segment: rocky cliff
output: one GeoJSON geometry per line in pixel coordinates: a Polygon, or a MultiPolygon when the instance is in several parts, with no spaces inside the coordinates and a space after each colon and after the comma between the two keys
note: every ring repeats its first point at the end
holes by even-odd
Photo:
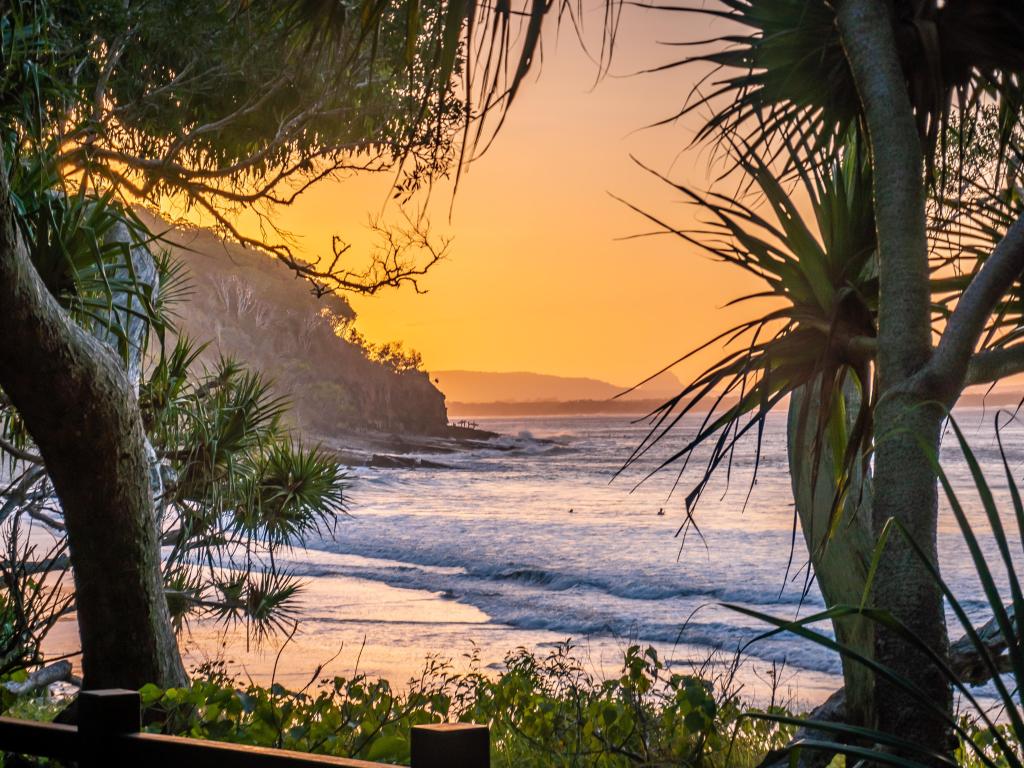
{"type": "Polygon", "coordinates": [[[427,374],[403,360],[379,354],[351,331],[356,315],[344,298],[334,296],[317,299],[291,271],[265,254],[223,243],[211,233],[201,230],[167,229],[154,221],[153,230],[164,233],[162,246],[187,269],[191,291],[188,299],[177,308],[177,327],[194,340],[211,342],[203,357],[208,361],[222,355],[234,358],[272,377],[277,391],[292,401],[292,416],[301,430],[329,436],[357,430],[424,435],[445,435],[448,421],[443,394],[432,384],[427,374]]]}

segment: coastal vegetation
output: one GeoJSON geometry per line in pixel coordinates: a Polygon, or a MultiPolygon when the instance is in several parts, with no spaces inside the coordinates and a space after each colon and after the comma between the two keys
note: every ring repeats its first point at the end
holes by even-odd
{"type": "MultiPolygon", "coordinates": [[[[336,458],[315,445],[307,444],[284,423],[288,407],[264,376],[223,355],[202,366],[198,361],[204,347],[179,334],[170,344],[171,325],[167,324],[168,341],[151,360],[142,362],[143,349],[127,346],[126,368],[138,370],[137,397],[150,463],[148,477],[154,500],[153,531],[163,551],[160,573],[170,623],[178,633],[190,616],[215,614],[228,624],[240,624],[256,641],[282,626],[300,583],[276,565],[275,552],[301,544],[311,534],[331,529],[346,507],[346,474],[336,458]]],[[[54,498],[53,482],[17,411],[7,402],[0,404],[0,466],[5,476],[0,502],[6,525],[3,529],[3,633],[0,642],[0,671],[9,672],[38,664],[43,659],[41,646],[58,620],[79,610],[78,592],[68,588],[70,528],[54,498]]],[[[156,264],[154,283],[162,286],[161,309],[166,309],[181,289],[181,274],[168,260],[156,264]]],[[[80,272],[67,276],[79,296],[89,296],[89,282],[80,272]]],[[[125,335],[131,338],[135,330],[127,312],[120,317],[125,335]]],[[[130,306],[131,298],[117,297],[119,305],[130,306]]]]}
{"type": "MultiPolygon", "coordinates": [[[[887,0],[725,0],[724,9],[682,5],[656,12],[710,14],[740,28],[709,44],[720,48],[670,65],[711,64],[725,79],[681,111],[710,110],[699,138],[711,142],[745,195],[672,186],[705,220],[695,232],[640,210],[657,228],[761,279],[770,308],[708,343],[741,343],[652,414],[650,435],[626,462],[633,466],[669,438],[685,414],[712,404],[700,430],[655,470],[680,465],[708,445],[710,458],[684,503],[688,525],[713,473],[731,470],[733,451],[742,438],[761,439],[769,411],[786,407],[795,519],[828,610],[799,621],[738,609],[843,655],[844,690],[808,723],[779,708],[748,712],[725,681],[668,669],[653,649],[629,648],[619,677],[595,679],[566,647],[545,656],[513,651],[500,672],[456,674],[439,661],[405,692],[363,677],[316,679],[302,692],[239,683],[214,666],[188,679],[175,633],[197,611],[242,624],[256,641],[282,626],[299,583],[274,558],[344,514],[347,484],[339,460],[288,430],[284,402],[262,375],[187,338],[169,311],[182,282],[153,216],[176,204],[210,218],[217,235],[274,257],[320,299],[344,291],[368,294],[417,282],[445,251],[419,230],[383,231],[385,247],[357,267],[339,236],[324,259],[308,263],[270,234],[256,240],[237,225],[241,211],[261,216],[339,171],[390,171],[400,199],[460,166],[486,134],[484,115],[507,108],[531,67],[551,3],[395,2],[243,2],[178,4],[17,0],[0,12],[5,69],[0,84],[0,444],[5,554],[0,669],[16,681],[41,660],[40,641],[59,618],[75,610],[81,638],[83,686],[140,688],[152,727],[179,734],[394,761],[407,759],[409,725],[449,719],[489,723],[497,762],[512,765],[754,765],[769,751],[793,761],[810,751],[902,765],[1020,765],[1023,595],[999,509],[958,431],[1009,587],[1001,590],[937,458],[949,413],[965,388],[1024,372],[1021,299],[1024,248],[1020,161],[1024,10],[1020,3],[887,0]],[[976,628],[943,578],[937,547],[940,484],[967,543],[995,624],[976,628]],[[994,684],[1009,722],[1000,724],[976,705],[970,726],[955,717],[953,689],[973,703],[968,683],[994,684]],[[953,662],[944,609],[948,601],[967,633],[971,675],[953,662]],[[809,626],[831,619],[834,638],[809,626]],[[34,525],[50,532],[42,549],[34,525]],[[73,592],[55,576],[71,572],[73,592]]],[[[322,431],[327,401],[359,427],[429,430],[444,427],[443,408],[416,355],[396,344],[370,345],[353,329],[351,307],[337,297],[309,316],[258,303],[244,273],[214,283],[198,303],[216,304],[250,334],[215,327],[212,340],[258,365],[275,356],[287,359],[300,389],[315,345],[374,371],[385,394],[377,399],[314,387],[300,417],[322,431]],[[293,352],[247,343],[270,312],[298,346],[293,352]],[[416,425],[391,404],[392,392],[418,392],[434,411],[416,425]]],[[[1007,464],[1014,516],[1024,536],[1024,508],[1007,464]]],[[[614,29],[618,7],[610,2],[604,23],[614,29]]]]}
{"type": "MultiPolygon", "coordinates": [[[[663,12],[711,15],[737,25],[704,52],[675,62],[671,66],[711,65],[716,86],[708,92],[698,87],[680,114],[707,110],[698,139],[712,143],[731,172],[720,182],[751,192],[749,197],[672,185],[698,211],[704,226],[690,231],[646,212],[659,231],[676,236],[764,281],[764,289],[739,301],[763,301],[766,309],[704,345],[732,343],[720,360],[652,414],[652,431],[628,462],[634,464],[671,433],[683,415],[710,401],[712,413],[661,467],[682,465],[706,444],[710,457],[685,501],[688,523],[713,472],[728,470],[736,443],[749,435],[759,442],[770,410],[788,408],[790,469],[796,517],[813,571],[846,654],[842,711],[831,715],[854,728],[882,729],[896,755],[952,755],[950,679],[935,673],[931,660],[949,660],[949,646],[937,549],[939,448],[948,411],[969,385],[989,384],[1024,369],[1016,298],[1024,260],[1018,177],[1021,57],[1012,39],[1024,26],[1020,4],[854,0],[810,2],[728,0],[721,9],[685,4],[663,12]],[[873,664],[893,671],[903,686],[873,664]],[[883,537],[895,525],[904,535],[883,537]],[[872,557],[880,538],[885,552],[872,557]]],[[[841,735],[855,742],[871,737],[848,730],[841,735]]]]}
{"type": "Polygon", "coordinates": [[[0,90],[0,339],[0,380],[8,422],[16,421],[23,442],[7,454],[41,459],[60,505],[73,577],[85,685],[94,687],[184,684],[186,679],[166,598],[156,517],[152,455],[137,394],[140,341],[163,328],[153,271],[135,263],[155,237],[130,211],[133,204],[159,211],[163,203],[176,201],[211,218],[219,234],[271,254],[306,280],[318,295],[347,290],[368,293],[417,281],[431,264],[390,249],[354,265],[341,238],[333,238],[329,258],[305,263],[269,227],[263,239],[246,236],[235,224],[240,210],[265,214],[268,206],[287,204],[316,182],[345,170],[395,171],[397,189],[411,192],[457,160],[453,137],[466,130],[476,95],[486,107],[507,105],[530,65],[545,5],[528,16],[526,41],[517,65],[509,73],[511,7],[366,0],[357,10],[332,3],[238,2],[179,6],[174,3],[19,1],[4,5],[0,14],[4,67],[0,90]],[[504,65],[485,69],[457,94],[455,76],[464,72],[468,20],[472,38],[492,42],[504,65]]]}
{"type": "Polygon", "coordinates": [[[934,453],[929,455],[980,586],[988,620],[982,622],[968,605],[972,598],[956,593],[927,554],[899,521],[891,521],[874,547],[864,594],[858,605],[838,605],[799,619],[781,618],[737,605],[734,610],[759,619],[771,627],[758,641],[783,631],[840,654],[847,663],[857,665],[896,688],[921,712],[944,721],[953,737],[949,744],[928,744],[912,741],[879,725],[858,726],[837,715],[837,696],[809,716],[797,717],[787,713],[760,713],[756,717],[797,728],[794,738],[782,749],[771,752],[761,765],[781,765],[797,761],[819,764],[838,758],[882,765],[984,766],[991,768],[1022,765],[1024,724],[1021,718],[1022,672],[1018,618],[1024,602],[1013,551],[1024,541],[1024,508],[1019,485],[1003,446],[1002,430],[1016,417],[1002,412],[994,417],[999,456],[1010,509],[1005,509],[996,501],[997,493],[955,419],[950,418],[951,431],[969,469],[971,488],[956,488],[934,453]],[[890,535],[904,538],[943,596],[963,634],[944,655],[934,653],[923,640],[887,611],[869,607],[871,585],[890,535]],[[853,617],[894,633],[924,656],[927,671],[956,692],[957,711],[948,711],[899,668],[878,661],[858,646],[819,629],[824,620],[840,621],[853,617]],[[979,508],[982,525],[972,521],[969,508],[979,508]],[[976,689],[989,682],[993,693],[976,689]]]}
{"type": "Polygon", "coordinates": [[[481,722],[491,726],[492,764],[514,766],[754,765],[762,753],[786,740],[786,727],[746,717],[738,699],[715,689],[707,679],[665,668],[654,649],[631,646],[626,650],[620,675],[603,680],[595,679],[570,644],[564,644],[543,655],[519,648],[509,653],[499,675],[484,674],[472,659],[469,672],[455,674],[448,663],[432,659],[407,691],[394,690],[386,681],[334,676],[322,690],[299,693],[249,686],[243,690],[227,681],[205,680],[186,690],[143,689],[144,698],[163,719],[155,727],[171,732],[393,762],[408,762],[408,727],[425,722],[481,722]]]}
{"type": "MultiPolygon", "coordinates": [[[[605,679],[595,678],[585,659],[569,642],[543,653],[520,648],[509,652],[498,675],[484,672],[476,658],[467,660],[468,671],[456,672],[449,659],[428,659],[420,676],[399,687],[358,674],[320,678],[321,669],[314,671],[307,688],[292,692],[276,684],[265,687],[232,679],[217,662],[196,670],[188,687],[163,689],[148,684],[141,690],[149,731],[400,764],[409,762],[409,730],[412,725],[448,721],[486,723],[491,731],[492,765],[534,768],[582,766],[629,768],[636,766],[756,766],[763,755],[785,743],[792,729],[748,710],[729,683],[729,663],[712,684],[709,669],[672,669],[650,648],[634,645],[625,649],[621,671],[605,679]]],[[[22,706],[20,716],[53,717],[53,708],[22,706]]],[[[762,714],[780,716],[786,711],[774,704],[762,714]]]]}
{"type": "MultiPolygon", "coordinates": [[[[208,343],[198,361],[211,366],[221,355],[240,360],[255,369],[272,373],[273,392],[289,401],[288,424],[304,434],[337,440],[365,431],[415,435],[444,435],[447,424],[444,397],[432,382],[415,356],[394,345],[372,344],[361,335],[355,311],[343,295],[316,297],[286,266],[254,250],[222,242],[211,232],[199,229],[172,228],[155,219],[147,226],[161,233],[160,245],[181,268],[188,283],[187,297],[175,309],[174,324],[179,333],[208,343]]],[[[402,244],[418,236],[425,249],[435,245],[410,229],[402,244]]]]}

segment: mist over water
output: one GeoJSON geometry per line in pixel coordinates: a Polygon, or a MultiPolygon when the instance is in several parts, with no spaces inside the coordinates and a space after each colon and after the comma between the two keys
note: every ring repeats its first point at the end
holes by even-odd
{"type": "MultiPolygon", "coordinates": [[[[704,466],[698,454],[681,478],[670,468],[636,484],[699,426],[699,417],[687,421],[640,466],[612,479],[646,432],[646,426],[621,418],[589,417],[481,420],[480,427],[506,435],[487,450],[439,458],[452,469],[360,470],[353,478],[351,518],[341,521],[333,535],[311,543],[310,553],[295,552],[291,567],[314,584],[314,597],[303,604],[304,634],[314,637],[335,622],[351,622],[348,596],[331,594],[331,578],[355,579],[428,596],[418,610],[415,597],[404,600],[400,611],[354,620],[370,634],[379,622],[397,645],[420,650],[432,635],[445,644],[458,635],[477,642],[489,634],[497,644],[536,646],[558,637],[593,643],[635,640],[685,655],[684,648],[717,648],[732,653],[766,628],[721,604],[732,603],[787,618],[809,614],[824,607],[808,571],[803,543],[794,521],[785,449],[785,417],[780,413],[767,424],[756,481],[752,487],[755,440],[746,441],[737,451],[728,478],[724,466],[702,496],[686,539],[676,533],[685,520],[684,499],[704,466]]],[[[798,638],[776,636],[745,648],[753,659],[783,661],[796,675],[838,676],[839,657],[798,638]]],[[[981,617],[985,605],[954,521],[944,506],[939,530],[943,572],[970,609],[981,617]]],[[[958,418],[999,496],[1007,488],[991,421],[994,412],[958,411],[958,418]]],[[[949,433],[944,448],[943,463],[969,509],[978,510],[968,468],[949,433]]],[[[1019,427],[1003,432],[1011,468],[1019,476],[1024,453],[1019,427]]],[[[1009,502],[1004,505],[1008,527],[1015,530],[1009,502]]]]}

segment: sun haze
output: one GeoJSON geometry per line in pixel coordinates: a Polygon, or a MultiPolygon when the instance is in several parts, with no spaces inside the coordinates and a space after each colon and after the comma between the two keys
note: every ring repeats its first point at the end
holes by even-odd
{"type": "MultiPolygon", "coordinates": [[[[642,130],[677,111],[691,91],[698,70],[685,68],[628,77],[629,73],[667,61],[679,52],[658,44],[659,40],[686,40],[701,36],[686,17],[634,12],[623,20],[611,75],[595,83],[597,69],[567,26],[546,41],[540,74],[524,86],[493,146],[465,172],[452,205],[452,184],[442,183],[433,190],[429,213],[434,234],[453,238],[450,253],[420,284],[429,292],[420,296],[409,286],[367,298],[353,297],[361,331],[375,341],[401,340],[422,353],[426,368],[538,372],[574,376],[593,376],[626,385],[648,375],[744,315],[744,310],[722,310],[723,304],[754,287],[745,277],[673,237],[622,240],[651,226],[611,195],[616,195],[681,225],[693,222],[693,212],[680,203],[680,194],[639,167],[630,156],[682,183],[706,189],[706,150],[689,148],[696,120],[642,130]]],[[[327,250],[334,233],[353,243],[354,254],[367,247],[370,236],[365,227],[368,217],[380,213],[389,199],[391,177],[359,175],[317,185],[290,208],[275,211],[275,223],[297,236],[298,250],[309,258],[327,250]]],[[[696,369],[693,364],[677,369],[681,377],[696,369]]]]}

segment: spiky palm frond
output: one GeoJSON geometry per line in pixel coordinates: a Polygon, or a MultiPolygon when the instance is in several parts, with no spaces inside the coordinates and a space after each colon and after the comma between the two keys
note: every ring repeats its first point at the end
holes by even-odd
{"type": "MultiPolygon", "coordinates": [[[[558,23],[567,17],[579,32],[587,8],[574,0],[502,0],[496,3],[456,0],[441,4],[443,11],[437,14],[425,0],[360,0],[356,4],[327,0],[291,0],[283,5],[285,14],[297,28],[307,30],[310,44],[321,45],[357,29],[360,37],[376,46],[386,19],[393,18],[405,21],[404,57],[411,72],[419,59],[425,72],[423,95],[436,91],[443,96],[454,77],[459,81],[465,119],[463,152],[482,151],[497,132],[522,85],[540,58],[543,25],[550,16],[558,23]],[[434,23],[424,24],[424,17],[434,11],[434,23]]],[[[600,51],[596,56],[602,69],[607,66],[613,50],[621,11],[619,0],[609,0],[605,3],[600,51]]]]}
{"type": "Polygon", "coordinates": [[[164,591],[172,623],[176,632],[181,632],[184,628],[190,614],[194,613],[198,607],[202,605],[206,584],[201,571],[189,564],[183,563],[173,563],[170,568],[165,568],[163,575],[164,591]]]}
{"type": "Polygon", "coordinates": [[[836,31],[834,11],[826,0],[771,0],[759,3],[753,0],[723,0],[724,7],[655,6],[667,10],[701,14],[739,24],[744,33],[726,34],[712,41],[714,52],[686,57],[663,66],[669,68],[699,63],[709,63],[714,69],[694,90],[691,98],[671,120],[710,108],[711,114],[697,134],[697,140],[725,138],[731,142],[745,137],[754,151],[770,157],[781,135],[789,138],[793,146],[814,154],[828,149],[858,121],[859,107],[851,74],[836,31]]]}
{"type": "Polygon", "coordinates": [[[285,439],[256,456],[251,470],[252,486],[245,495],[250,501],[235,510],[235,525],[240,531],[261,541],[270,548],[294,544],[315,533],[320,533],[323,527],[333,528],[338,515],[345,513],[346,476],[335,459],[316,446],[308,448],[294,441],[285,439]]]}
{"type": "Polygon", "coordinates": [[[230,574],[215,583],[220,597],[209,603],[209,607],[219,620],[228,623],[244,623],[249,629],[249,634],[258,644],[274,633],[286,631],[289,617],[294,613],[294,600],[301,592],[301,582],[291,574],[278,571],[263,571],[256,573],[240,573],[230,574]]]}
{"type": "Polygon", "coordinates": [[[864,460],[871,435],[871,403],[874,392],[870,345],[876,334],[875,320],[878,295],[875,234],[870,165],[854,139],[840,159],[801,174],[799,189],[810,205],[811,217],[805,219],[797,202],[776,179],[765,161],[745,147],[736,153],[737,160],[763,198],[768,212],[763,213],[736,200],[717,194],[701,194],[681,185],[671,185],[706,216],[704,229],[685,232],[635,208],[661,229],[765,281],[765,291],[738,300],[769,299],[777,307],[716,337],[690,354],[721,341],[737,346],[695,378],[683,391],[651,414],[651,430],[627,461],[626,468],[641,460],[698,406],[711,404],[695,435],[651,472],[681,463],[680,474],[698,447],[709,443],[712,450],[699,480],[685,498],[689,513],[717,468],[731,459],[739,439],[756,430],[758,458],[766,415],[795,389],[817,382],[818,412],[801,414],[816,429],[817,443],[835,442],[843,459],[840,475],[847,476],[857,460],[864,460]],[[850,434],[846,434],[846,420],[835,413],[843,398],[839,395],[849,376],[857,383],[862,404],[850,434]]]}
{"type": "Polygon", "coordinates": [[[13,472],[25,455],[35,455],[34,444],[21,416],[6,400],[0,391],[0,438],[3,442],[0,446],[0,469],[4,469],[8,472],[13,472]]]}
{"type": "Polygon", "coordinates": [[[64,30],[56,21],[51,7],[45,3],[17,1],[6,4],[0,17],[0,51],[5,65],[0,76],[0,119],[6,126],[11,121],[22,121],[29,135],[42,136],[41,121],[48,121],[54,117],[53,105],[65,104],[74,98],[73,87],[62,75],[72,70],[76,60],[70,53],[64,30]],[[39,108],[46,104],[50,108],[39,108]]]}
{"type": "MultiPolygon", "coordinates": [[[[268,449],[275,444],[280,434],[281,419],[287,408],[287,400],[273,392],[271,383],[258,373],[247,370],[231,359],[221,358],[217,365],[190,388],[187,397],[179,402],[176,425],[171,436],[175,443],[164,448],[183,463],[177,492],[181,500],[204,499],[225,479],[234,476],[250,452],[268,449]]],[[[230,497],[232,489],[223,489],[230,497]]]]}
{"type": "Polygon", "coordinates": [[[347,478],[337,459],[317,446],[305,446],[292,437],[282,423],[286,402],[275,394],[269,381],[226,357],[198,375],[203,348],[180,336],[174,348],[155,363],[139,395],[144,417],[156,451],[169,471],[160,504],[164,544],[169,547],[164,567],[172,617],[179,628],[191,613],[208,613],[221,621],[244,622],[257,642],[283,627],[299,583],[279,569],[273,555],[278,548],[300,546],[313,535],[331,533],[338,516],[345,513],[347,478]]]}
{"type": "MultiPolygon", "coordinates": [[[[187,303],[193,292],[192,281],[184,263],[174,259],[169,251],[161,247],[163,238],[151,237],[148,247],[156,252],[153,257],[158,276],[158,290],[152,304],[154,315],[157,320],[157,333],[164,333],[178,330],[175,321],[178,315],[178,308],[187,303]]],[[[165,340],[161,337],[161,347],[165,340]]]]}
{"type": "Polygon", "coordinates": [[[22,232],[33,264],[45,285],[76,322],[114,347],[127,367],[144,354],[152,334],[162,344],[165,334],[174,327],[168,309],[183,291],[180,268],[165,256],[153,259],[149,251],[154,239],[132,209],[115,198],[113,191],[92,192],[86,179],[72,192],[66,189],[57,171],[50,166],[55,156],[49,152],[21,156],[5,151],[17,225],[22,232]],[[168,295],[161,296],[161,278],[168,281],[168,295]]]}
{"type": "Polygon", "coordinates": [[[157,362],[140,388],[140,404],[145,424],[155,443],[163,447],[181,445],[183,439],[178,432],[192,387],[191,370],[207,346],[198,345],[186,336],[180,334],[169,354],[163,348],[157,362]]]}
{"type": "MultiPolygon", "coordinates": [[[[1006,191],[993,193],[985,191],[961,206],[955,232],[956,258],[955,265],[935,286],[940,289],[936,299],[942,309],[942,316],[948,316],[956,304],[958,298],[976,276],[1005,234],[1024,212],[1024,203],[1019,189],[1012,187],[1006,191]]],[[[979,350],[989,350],[1007,347],[1024,339],[1024,276],[1018,275],[1013,279],[989,318],[979,343],[979,350]]]]}
{"type": "MultiPolygon", "coordinates": [[[[665,68],[703,62],[714,68],[689,103],[672,119],[707,107],[712,113],[699,133],[699,139],[743,135],[759,152],[780,151],[785,142],[807,154],[826,157],[852,126],[860,124],[860,100],[844,53],[832,4],[826,0],[722,0],[725,8],[690,5],[653,7],[709,16],[736,24],[741,31],[724,34],[712,41],[717,50],[671,62],[665,68]]],[[[1024,4],[1016,0],[899,0],[894,3],[894,26],[908,91],[929,164],[946,140],[951,114],[974,111],[993,99],[998,106],[1001,148],[1008,141],[1019,122],[1024,96],[1024,54],[1019,43],[1024,31],[1024,4]]]]}

